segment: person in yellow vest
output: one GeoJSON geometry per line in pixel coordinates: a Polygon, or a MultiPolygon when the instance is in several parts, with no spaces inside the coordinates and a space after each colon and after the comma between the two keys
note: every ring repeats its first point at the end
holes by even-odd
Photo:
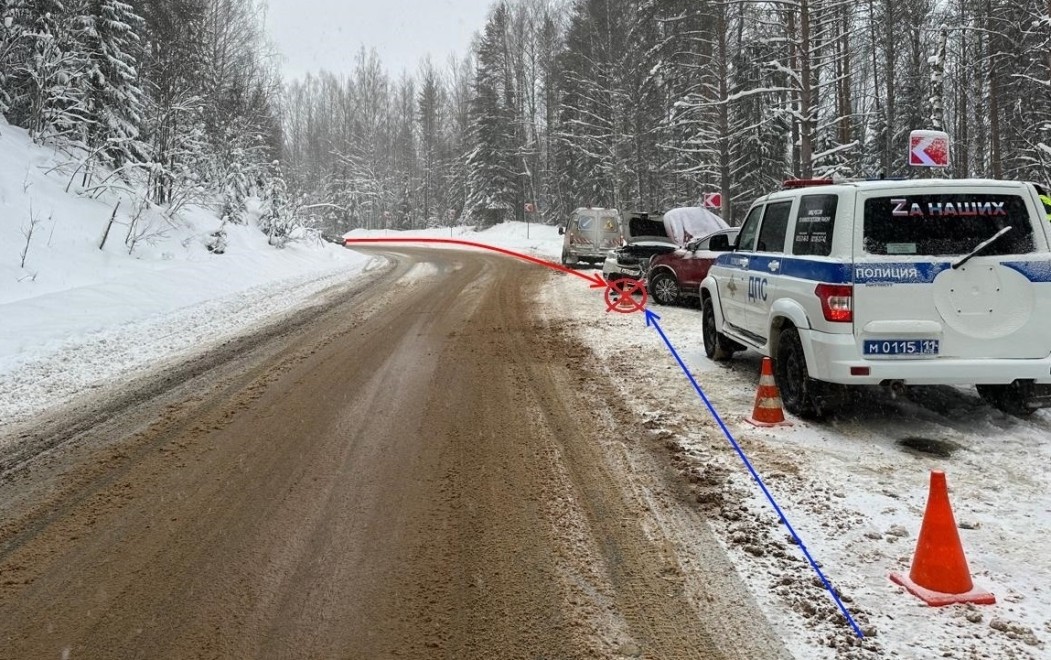
{"type": "Polygon", "coordinates": [[[1039,197],[1044,207],[1045,212],[1047,216],[1048,221],[1051,221],[1051,195],[1045,194],[1041,194],[1039,197]]]}

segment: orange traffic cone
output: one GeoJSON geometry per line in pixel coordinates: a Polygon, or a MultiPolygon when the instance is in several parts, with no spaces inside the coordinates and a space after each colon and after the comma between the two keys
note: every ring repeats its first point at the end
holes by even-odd
{"type": "Polygon", "coordinates": [[[958,603],[995,604],[995,596],[974,587],[962,546],[948,496],[945,472],[931,471],[930,490],[910,574],[906,577],[898,573],[891,573],[889,578],[932,607],[958,603]]]}
{"type": "Polygon", "coordinates": [[[791,425],[786,419],[784,415],[779,391],[774,379],[772,368],[772,360],[768,357],[763,357],[759,385],[752,415],[746,418],[747,422],[760,427],[767,427],[791,425]]]}
{"type": "Polygon", "coordinates": [[[631,293],[634,284],[626,280],[621,280],[619,291],[619,297],[616,304],[622,310],[631,310],[635,308],[636,304],[631,293]]]}

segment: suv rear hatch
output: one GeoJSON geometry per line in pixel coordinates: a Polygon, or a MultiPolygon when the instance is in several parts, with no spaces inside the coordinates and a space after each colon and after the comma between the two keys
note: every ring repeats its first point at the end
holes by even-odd
{"type": "Polygon", "coordinates": [[[1037,296],[1036,288],[1051,279],[1047,252],[1037,252],[1032,213],[1026,191],[1018,187],[942,187],[908,188],[859,192],[856,211],[863,221],[856,224],[853,305],[854,332],[867,358],[1042,358],[1051,354],[1051,334],[1044,323],[1049,317],[1048,301],[1037,296]],[[1010,228],[969,258],[964,258],[1006,228],[1010,228]]]}
{"type": "Polygon", "coordinates": [[[662,214],[653,214],[642,212],[625,212],[622,216],[622,225],[624,229],[624,238],[626,243],[635,243],[645,241],[653,241],[666,242],[674,244],[674,240],[670,237],[665,225],[662,214]]]}

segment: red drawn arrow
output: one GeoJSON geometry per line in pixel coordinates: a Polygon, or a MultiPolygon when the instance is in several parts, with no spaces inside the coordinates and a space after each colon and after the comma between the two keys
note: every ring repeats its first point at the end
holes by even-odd
{"type": "Polygon", "coordinates": [[[605,288],[610,285],[601,275],[596,273],[586,274],[554,262],[490,245],[466,240],[435,238],[345,238],[345,245],[371,243],[425,243],[464,246],[485,249],[547,267],[562,272],[572,274],[588,281],[591,288],[605,288]]]}

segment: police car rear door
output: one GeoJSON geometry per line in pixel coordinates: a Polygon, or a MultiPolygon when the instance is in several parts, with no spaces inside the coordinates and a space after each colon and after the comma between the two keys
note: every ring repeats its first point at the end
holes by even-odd
{"type": "Polygon", "coordinates": [[[861,353],[868,359],[1011,358],[1039,358],[1051,354],[1051,334],[1046,330],[1051,316],[1051,270],[1044,231],[1034,231],[1035,203],[1023,185],[988,182],[923,182],[893,188],[885,185],[859,190],[856,205],[854,277],[854,329],[861,353]],[[999,233],[999,237],[977,253],[976,248],[999,233]]]}

